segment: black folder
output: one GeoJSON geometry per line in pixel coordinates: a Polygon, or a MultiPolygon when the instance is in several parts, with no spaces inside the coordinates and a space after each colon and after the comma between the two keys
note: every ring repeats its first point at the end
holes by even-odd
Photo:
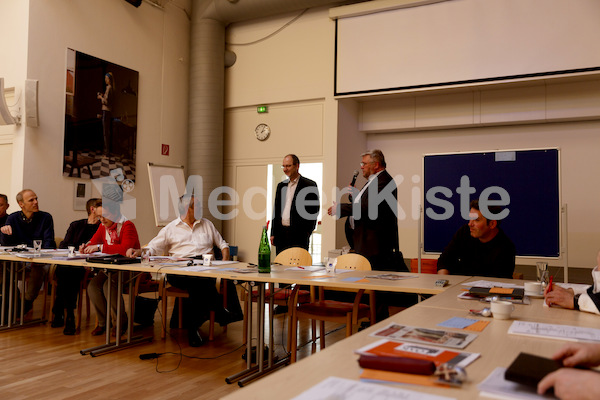
{"type": "Polygon", "coordinates": [[[520,353],[505,372],[505,379],[511,381],[533,387],[537,387],[540,380],[550,373],[562,367],[562,363],[559,361],[526,353],[520,353]]]}
{"type": "Polygon", "coordinates": [[[141,263],[141,258],[132,258],[120,255],[119,253],[114,255],[95,257],[92,256],[87,258],[86,261],[90,263],[108,264],[112,264],[119,265],[126,264],[141,263]]]}

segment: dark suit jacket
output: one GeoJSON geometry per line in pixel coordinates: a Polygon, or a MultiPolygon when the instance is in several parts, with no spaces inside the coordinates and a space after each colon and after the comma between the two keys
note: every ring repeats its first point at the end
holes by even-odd
{"type": "MultiPolygon", "coordinates": [[[[361,213],[359,218],[355,215],[353,239],[355,252],[371,259],[375,256],[387,256],[395,250],[399,248],[397,212],[397,188],[393,179],[387,170],[383,170],[367,188],[360,198],[360,207],[361,213]],[[388,184],[391,185],[385,193],[390,193],[394,200],[390,205],[383,196],[379,197],[379,193],[383,191],[388,184]],[[370,201],[377,211],[376,217],[369,215],[369,207],[370,201]],[[377,200],[382,200],[376,206],[377,200]]],[[[352,204],[347,203],[340,205],[341,211],[341,217],[348,217],[352,215],[352,204]]]]}
{"type": "MultiPolygon", "coordinates": [[[[300,175],[292,202],[290,214],[290,224],[294,237],[298,239],[293,242],[300,243],[308,242],[308,239],[315,228],[320,207],[319,202],[317,183],[300,175]],[[304,200],[312,202],[309,205],[297,204],[298,195],[302,193],[304,200]],[[298,212],[303,209],[309,216],[303,216],[298,212]],[[316,201],[315,205],[311,204],[316,201]]],[[[271,236],[274,236],[274,245],[278,247],[282,246],[287,248],[287,243],[280,243],[281,236],[282,224],[281,217],[285,203],[289,178],[278,184],[274,206],[273,217],[271,224],[271,236]]]]}

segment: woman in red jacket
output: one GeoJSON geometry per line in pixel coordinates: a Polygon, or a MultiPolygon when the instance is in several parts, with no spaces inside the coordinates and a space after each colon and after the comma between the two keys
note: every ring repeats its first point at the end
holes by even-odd
{"type": "MultiPolygon", "coordinates": [[[[124,256],[128,248],[141,248],[135,224],[121,216],[118,207],[105,207],[100,207],[102,215],[100,219],[101,224],[91,240],[80,248],[80,252],[88,254],[96,252],[101,252],[107,254],[120,254],[124,256]]],[[[98,324],[91,333],[94,336],[102,335],[106,332],[107,310],[107,296],[109,285],[108,276],[101,270],[89,283],[87,290],[98,319],[98,324]]],[[[125,309],[124,302],[121,294],[117,294],[117,274],[114,273],[110,282],[111,304],[111,317],[113,329],[116,335],[116,321],[117,301],[121,302],[121,310],[125,309]]],[[[122,334],[127,330],[127,314],[123,312],[121,318],[122,334]]]]}

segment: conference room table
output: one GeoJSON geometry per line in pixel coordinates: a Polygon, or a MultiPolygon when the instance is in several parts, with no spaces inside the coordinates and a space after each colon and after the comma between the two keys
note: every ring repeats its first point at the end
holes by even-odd
{"type": "MultiPolygon", "coordinates": [[[[458,399],[474,399],[483,398],[478,387],[497,367],[508,367],[521,351],[545,357],[550,357],[567,342],[564,340],[509,334],[508,331],[514,321],[525,321],[592,328],[600,327],[600,317],[595,314],[544,306],[543,299],[537,298],[531,299],[530,304],[516,304],[510,319],[502,320],[471,315],[469,309],[482,309],[487,304],[476,300],[463,300],[456,297],[467,287],[460,283],[449,286],[447,290],[328,347],[315,354],[255,382],[250,385],[223,398],[227,400],[276,399],[291,399],[331,376],[359,381],[362,370],[358,364],[358,356],[354,351],[381,339],[369,335],[393,323],[406,326],[457,331],[451,328],[441,328],[439,324],[454,317],[479,319],[490,323],[480,332],[476,332],[477,338],[461,351],[480,354],[480,357],[466,368],[467,380],[461,387],[449,387],[382,383],[387,386],[418,392],[414,398],[419,398],[419,393],[435,395],[458,399]]],[[[463,281],[476,281],[481,279],[522,285],[524,281],[474,277],[463,281]]],[[[349,398],[339,393],[335,398],[341,400],[349,398]]],[[[462,329],[457,332],[470,332],[462,329]]]]}
{"type": "MultiPolygon", "coordinates": [[[[253,319],[257,326],[258,334],[257,348],[262,348],[266,342],[265,338],[266,324],[270,324],[268,332],[273,333],[273,312],[268,313],[270,318],[266,319],[265,307],[268,303],[272,311],[272,301],[265,296],[265,288],[267,284],[327,286],[333,288],[375,290],[436,295],[469,278],[465,276],[448,276],[448,285],[444,287],[436,286],[437,275],[426,274],[400,273],[407,279],[397,280],[380,279],[372,276],[389,274],[389,271],[353,271],[327,276],[323,270],[313,271],[309,268],[291,268],[287,266],[273,265],[270,273],[259,273],[250,268],[250,264],[241,262],[228,264],[215,262],[213,268],[205,269],[201,266],[173,266],[163,261],[151,261],[149,265],[137,263],[120,265],[91,263],[83,259],[51,258],[53,252],[45,252],[42,257],[28,258],[11,254],[0,254],[0,261],[9,262],[13,269],[15,265],[31,262],[84,267],[105,270],[109,273],[118,273],[119,292],[124,281],[122,277],[124,272],[143,273],[163,273],[214,278],[220,278],[247,283],[247,290],[257,287],[258,299],[257,316],[253,319]],[[254,272],[239,272],[249,270],[254,272]]],[[[247,346],[247,364],[245,370],[226,379],[228,383],[238,382],[241,386],[283,365],[287,364],[289,360],[274,361],[272,351],[268,354],[268,359],[264,360],[263,352],[257,352],[257,364],[252,366],[251,347],[247,346]]],[[[122,342],[119,337],[113,342],[107,333],[105,344],[94,348],[81,350],[82,354],[98,355],[128,347],[144,341],[152,340],[152,337],[132,337],[130,328],[127,333],[127,338],[122,342]]],[[[249,307],[247,344],[252,342],[252,307],[249,307]]],[[[133,314],[128,313],[129,327],[133,327],[133,314]]],[[[269,343],[273,343],[273,338],[269,337],[269,343]]],[[[129,279],[130,286],[133,279],[129,279]]]]}

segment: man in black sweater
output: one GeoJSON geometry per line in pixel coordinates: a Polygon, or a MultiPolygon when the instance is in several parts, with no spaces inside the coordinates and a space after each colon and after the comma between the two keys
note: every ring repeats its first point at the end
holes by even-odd
{"type": "MultiPolygon", "coordinates": [[[[439,274],[466,275],[505,278],[512,278],[515,267],[515,247],[513,243],[499,226],[500,221],[486,218],[480,212],[478,199],[470,202],[470,221],[458,230],[439,258],[437,266],[439,274]]],[[[498,206],[489,206],[489,212],[493,215],[497,215],[503,210],[498,206]]]]}
{"type": "MultiPolygon", "coordinates": [[[[55,328],[65,326],[62,334],[69,335],[74,335],[76,331],[74,312],[77,302],[81,282],[85,275],[85,269],[80,267],[58,266],[56,270],[57,285],[56,290],[56,297],[52,312],[54,315],[51,326],[55,328]],[[66,323],[65,320],[65,308],[66,310],[66,323]]],[[[88,242],[95,233],[99,225],[99,218],[102,204],[102,200],[97,198],[92,198],[86,202],[86,210],[88,214],[88,218],[74,221],[70,225],[63,241],[59,244],[59,248],[65,249],[73,245],[77,250],[80,245],[88,242]]]]}

